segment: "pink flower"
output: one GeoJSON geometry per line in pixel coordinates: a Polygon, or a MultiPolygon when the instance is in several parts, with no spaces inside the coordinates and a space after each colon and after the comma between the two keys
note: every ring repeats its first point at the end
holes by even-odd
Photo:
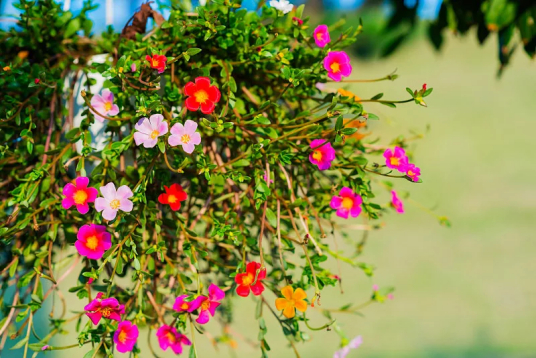
{"type": "Polygon", "coordinates": [[[77,234],[77,240],[75,243],[75,247],[80,255],[85,256],[89,259],[97,260],[101,258],[106,250],[110,249],[112,243],[111,240],[111,234],[106,231],[106,227],[101,225],[90,224],[88,225],[83,225],[79,230],[77,234]]]}
{"type": "Polygon", "coordinates": [[[379,290],[379,286],[376,284],[375,284],[373,286],[372,285],[373,291],[378,291],[379,290]]]}
{"type": "Polygon", "coordinates": [[[177,297],[173,306],[173,310],[177,311],[178,312],[192,312],[199,308],[200,302],[196,300],[188,301],[186,299],[189,295],[182,295],[177,297]]]}
{"type": "Polygon", "coordinates": [[[133,195],[132,191],[125,185],[121,186],[116,190],[114,183],[110,182],[105,187],[100,187],[100,191],[103,196],[96,199],[95,203],[95,207],[98,212],[103,212],[102,215],[105,220],[114,220],[119,209],[125,212],[130,212],[133,207],[133,203],[129,200],[133,195]]]}
{"type": "Polygon", "coordinates": [[[132,63],[131,66],[131,72],[136,72],[137,70],[137,68],[136,63],[132,63]]]}
{"type": "Polygon", "coordinates": [[[313,35],[316,45],[322,48],[326,46],[330,41],[330,37],[329,32],[327,25],[322,24],[316,27],[313,35]]]}
{"type": "Polygon", "coordinates": [[[116,321],[120,321],[121,319],[120,315],[125,313],[125,309],[124,305],[120,305],[117,299],[111,298],[102,299],[103,293],[99,292],[94,300],[84,307],[86,314],[90,319],[94,325],[98,325],[100,320],[102,317],[116,321]]]}
{"type": "Polygon", "coordinates": [[[362,202],[362,198],[359,194],[355,194],[352,189],[347,187],[343,187],[340,191],[339,196],[333,196],[330,203],[330,207],[337,210],[337,216],[347,219],[350,214],[353,218],[358,217],[362,210],[361,206],[362,202]]]}
{"type": "Polygon", "coordinates": [[[393,206],[398,213],[404,213],[404,210],[403,203],[397,195],[396,191],[393,190],[392,192],[391,190],[392,198],[391,202],[393,206]]]}
{"type": "Polygon", "coordinates": [[[401,147],[395,146],[393,151],[389,148],[384,151],[383,155],[386,161],[386,166],[392,169],[396,169],[401,172],[405,172],[408,165],[408,159],[405,152],[401,147]]]}
{"type": "Polygon", "coordinates": [[[310,163],[317,165],[319,170],[325,170],[330,168],[333,160],[335,159],[335,151],[332,147],[330,142],[324,139],[314,139],[310,144],[312,151],[309,156],[310,163]]]}
{"type": "Polygon", "coordinates": [[[263,177],[264,180],[269,187],[272,182],[273,184],[273,180],[270,179],[270,173],[265,171],[263,177]]]}
{"type": "Polygon", "coordinates": [[[41,349],[42,351],[46,351],[49,347],[49,345],[44,345],[41,349]]]}
{"type": "Polygon", "coordinates": [[[394,299],[394,295],[392,293],[388,293],[390,294],[387,294],[387,297],[389,300],[393,300],[394,299]]]}
{"type": "Polygon", "coordinates": [[[337,82],[341,81],[342,76],[348,77],[352,71],[352,67],[350,63],[350,59],[348,55],[343,51],[333,51],[328,53],[324,60],[324,67],[328,72],[328,77],[337,82]]]}
{"type": "Polygon", "coordinates": [[[158,330],[156,334],[158,338],[159,344],[162,350],[167,350],[170,346],[175,354],[181,354],[183,349],[181,345],[191,345],[190,340],[184,335],[178,332],[176,328],[166,325],[162,325],[158,330]]]}
{"type": "Polygon", "coordinates": [[[209,294],[208,297],[204,296],[199,296],[193,301],[197,303],[193,304],[198,307],[199,307],[200,311],[199,316],[195,321],[200,324],[205,324],[210,320],[210,316],[214,316],[216,308],[220,305],[220,301],[224,299],[225,295],[224,291],[220,289],[217,285],[211,284],[208,289],[209,294]]]}
{"type": "Polygon", "coordinates": [[[91,110],[97,120],[104,123],[104,118],[99,115],[114,116],[119,113],[119,109],[117,105],[113,103],[114,101],[114,96],[112,92],[107,89],[102,91],[102,95],[96,94],[92,97],[91,101],[91,105],[98,113],[98,114],[91,110]]]}
{"type": "Polygon", "coordinates": [[[333,358],[344,358],[348,355],[351,350],[351,349],[355,349],[359,347],[362,343],[362,336],[358,336],[353,339],[353,340],[349,342],[349,344],[343,347],[334,353],[333,358]]]}
{"type": "Polygon", "coordinates": [[[155,114],[147,118],[141,118],[135,126],[136,131],[134,134],[134,138],[135,142],[138,146],[143,143],[144,148],[152,148],[156,145],[158,141],[158,137],[165,135],[168,131],[168,123],[162,119],[165,118],[160,114],[155,114]]]}
{"type": "Polygon", "coordinates": [[[419,180],[419,176],[421,175],[420,168],[417,167],[413,164],[408,164],[406,168],[405,167],[406,173],[406,175],[411,178],[414,182],[418,182],[419,180]]]}
{"type": "Polygon", "coordinates": [[[68,209],[75,204],[77,209],[81,214],[86,214],[89,210],[88,203],[94,202],[98,194],[97,189],[93,188],[88,188],[89,180],[87,177],[77,177],[75,180],[75,184],[69,183],[65,185],[62,192],[65,197],[62,201],[62,205],[64,209],[68,209]]]}
{"type": "Polygon", "coordinates": [[[115,343],[118,352],[123,353],[132,351],[137,341],[139,335],[139,331],[137,326],[129,321],[120,322],[116,331],[115,331],[113,339],[115,343]]]}
{"type": "Polygon", "coordinates": [[[171,131],[170,129],[171,134],[168,139],[168,143],[173,146],[181,145],[183,149],[186,153],[191,154],[194,150],[196,145],[200,144],[201,140],[200,133],[196,131],[198,124],[191,120],[186,120],[184,127],[182,124],[178,123],[172,126],[171,131]]]}

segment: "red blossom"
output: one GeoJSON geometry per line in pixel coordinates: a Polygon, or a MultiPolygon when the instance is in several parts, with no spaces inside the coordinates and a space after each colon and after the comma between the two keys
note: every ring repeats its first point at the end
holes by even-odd
{"type": "Polygon", "coordinates": [[[193,111],[197,111],[200,107],[202,113],[209,114],[213,112],[215,108],[215,104],[220,100],[221,94],[218,88],[214,85],[210,85],[210,79],[206,77],[196,77],[195,82],[188,82],[184,88],[184,92],[188,97],[185,104],[188,110],[193,111]]]}
{"type": "Polygon", "coordinates": [[[303,20],[297,17],[293,17],[292,20],[292,21],[297,22],[297,23],[299,26],[303,25],[303,20]]]}
{"type": "Polygon", "coordinates": [[[174,211],[180,210],[181,205],[180,201],[185,201],[187,198],[187,194],[179,184],[172,184],[170,187],[164,186],[166,193],[159,194],[158,201],[162,204],[169,204],[170,208],[174,211]]]}
{"type": "Polygon", "coordinates": [[[40,79],[38,78],[37,77],[34,81],[35,84],[39,84],[40,83],[40,79]]]}
{"type": "Polygon", "coordinates": [[[163,55],[158,55],[156,54],[152,56],[152,57],[148,55],[147,54],[146,59],[149,63],[151,68],[158,70],[158,73],[162,73],[164,72],[166,67],[167,57],[163,55]]]}
{"type": "Polygon", "coordinates": [[[427,84],[425,84],[427,83],[423,84],[422,89],[424,93],[427,89],[427,84]]]}
{"type": "Polygon", "coordinates": [[[255,262],[251,262],[247,264],[246,273],[240,273],[235,276],[235,281],[238,285],[236,291],[239,296],[246,297],[249,295],[250,289],[256,297],[264,292],[264,287],[261,281],[266,278],[266,268],[261,269],[258,275],[256,274],[257,270],[261,268],[260,263],[255,262]]]}

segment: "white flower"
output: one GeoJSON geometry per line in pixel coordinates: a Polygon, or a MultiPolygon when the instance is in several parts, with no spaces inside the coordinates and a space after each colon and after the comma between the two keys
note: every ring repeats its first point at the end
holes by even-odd
{"type": "Polygon", "coordinates": [[[269,3],[270,6],[276,8],[276,9],[281,11],[285,14],[289,13],[293,8],[294,6],[287,0],[271,0],[269,3]]]}

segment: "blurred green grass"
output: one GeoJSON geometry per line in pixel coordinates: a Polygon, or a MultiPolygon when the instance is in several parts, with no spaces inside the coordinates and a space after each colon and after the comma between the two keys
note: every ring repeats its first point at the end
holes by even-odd
{"type": "MultiPolygon", "coordinates": [[[[400,78],[393,83],[356,84],[348,87],[362,98],[369,98],[379,92],[385,92],[385,99],[407,99],[405,87],[420,88],[424,82],[435,90],[427,99],[428,109],[409,104],[393,109],[371,103],[366,109],[380,116],[381,120],[371,124],[370,129],[386,143],[395,135],[414,129],[420,132],[429,124],[432,130],[413,148],[414,160],[421,168],[424,183],[395,182],[397,191],[409,191],[413,199],[451,219],[453,226],[449,229],[440,226],[435,219],[407,202],[405,215],[390,214],[385,218],[386,228],[371,233],[361,260],[378,266],[373,279],[343,264],[342,277],[345,294],[341,295],[338,287],[325,289],[322,298],[322,308],[336,308],[351,302],[364,302],[370,297],[372,284],[396,287],[395,300],[369,306],[363,312],[364,316],[337,315],[338,323],[350,337],[362,334],[364,342],[361,348],[350,353],[349,357],[536,357],[536,299],[535,275],[536,171],[534,156],[536,64],[518,52],[501,80],[495,78],[496,67],[494,42],[490,41],[483,47],[478,46],[474,37],[449,39],[443,52],[438,55],[424,39],[408,45],[388,60],[368,62],[353,61],[355,79],[379,78],[397,68],[400,78]]],[[[310,332],[311,342],[296,345],[302,358],[331,357],[340,341],[335,331],[310,332]]],[[[254,318],[255,305],[252,299],[233,299],[236,316],[233,330],[255,342],[259,325],[254,318]]],[[[224,345],[216,352],[207,338],[197,335],[200,357],[258,357],[261,352],[237,337],[238,350],[234,351],[224,345]]],[[[292,353],[275,319],[266,312],[268,327],[267,339],[272,348],[269,357],[293,357],[292,353]]],[[[49,352],[48,357],[81,356],[80,352],[67,351],[49,352]]],[[[320,327],[326,319],[310,311],[311,325],[320,327]]],[[[340,247],[351,254],[354,248],[338,239],[340,247]]],[[[360,241],[362,232],[351,232],[350,241],[360,241]]],[[[215,322],[207,326],[210,331],[218,335],[219,325],[215,322]]],[[[54,342],[58,345],[73,344],[71,338],[54,342]]],[[[140,345],[146,345],[146,332],[141,332],[140,345]]],[[[329,265],[336,273],[336,262],[330,258],[329,265]]],[[[175,356],[168,352],[159,357],[175,356]]],[[[387,192],[382,202],[390,200],[387,192]]],[[[153,348],[158,346],[153,336],[153,348]]]]}

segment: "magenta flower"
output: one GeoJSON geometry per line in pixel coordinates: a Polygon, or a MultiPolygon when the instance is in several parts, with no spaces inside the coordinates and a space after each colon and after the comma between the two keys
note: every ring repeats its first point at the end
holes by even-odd
{"type": "Polygon", "coordinates": [[[93,323],[94,325],[98,325],[100,320],[102,317],[113,320],[118,321],[122,320],[120,315],[125,313],[125,309],[124,305],[120,305],[117,299],[111,298],[102,299],[103,293],[99,292],[94,300],[84,307],[86,314],[93,323]]]}
{"type": "Polygon", "coordinates": [[[316,45],[322,48],[326,46],[330,41],[330,36],[327,25],[322,24],[316,27],[313,35],[316,45]]]}
{"type": "Polygon", "coordinates": [[[341,81],[342,76],[349,77],[352,71],[352,67],[350,63],[350,59],[348,55],[343,51],[333,51],[328,53],[324,60],[324,67],[328,72],[328,77],[337,82],[341,81]]]}
{"type": "Polygon", "coordinates": [[[197,297],[194,301],[199,309],[200,309],[199,316],[196,320],[197,323],[201,324],[205,324],[210,320],[210,316],[214,316],[216,308],[222,303],[219,302],[224,299],[225,295],[224,291],[220,289],[217,285],[211,284],[208,289],[209,294],[208,297],[202,296],[197,297]]]}
{"type": "Polygon", "coordinates": [[[196,131],[198,124],[191,120],[186,120],[184,125],[177,123],[173,125],[170,131],[171,134],[168,139],[168,143],[173,146],[181,145],[183,149],[186,153],[191,154],[194,150],[196,145],[200,144],[201,140],[200,133],[196,131]]]}
{"type": "Polygon", "coordinates": [[[110,249],[112,244],[111,239],[111,234],[106,231],[106,227],[101,225],[90,224],[88,225],[83,225],[79,230],[77,234],[77,240],[75,243],[75,247],[80,255],[85,256],[89,259],[97,260],[101,258],[106,250],[110,249]]]}
{"type": "Polygon", "coordinates": [[[66,197],[62,200],[62,205],[64,209],[68,209],[75,204],[77,209],[81,214],[86,214],[89,210],[88,203],[94,202],[98,194],[97,189],[93,188],[88,188],[89,180],[87,177],[77,177],[75,180],[75,184],[68,183],[64,186],[62,194],[66,197]]]}
{"type": "Polygon", "coordinates": [[[340,191],[339,196],[333,196],[330,203],[330,207],[338,211],[336,213],[339,217],[347,219],[350,214],[353,218],[358,217],[362,210],[361,206],[362,202],[362,198],[359,194],[355,194],[352,189],[347,187],[343,187],[340,191]]]}
{"type": "Polygon", "coordinates": [[[396,192],[396,191],[393,190],[392,192],[391,190],[392,198],[391,202],[393,206],[398,213],[404,213],[404,210],[403,203],[398,196],[396,192]]]}
{"type": "Polygon", "coordinates": [[[352,349],[355,349],[359,347],[362,343],[362,336],[358,336],[353,339],[353,340],[349,342],[349,344],[343,347],[334,353],[333,358],[345,358],[349,353],[352,349]]]}
{"type": "Polygon", "coordinates": [[[401,147],[395,146],[393,151],[389,148],[384,151],[383,155],[386,161],[386,166],[392,169],[396,169],[401,172],[405,172],[408,165],[408,158],[405,152],[401,147]]]}
{"type": "Polygon", "coordinates": [[[312,164],[317,165],[319,170],[325,170],[330,168],[333,160],[335,159],[335,151],[332,146],[330,142],[324,139],[314,139],[310,144],[312,151],[309,156],[309,159],[312,164]]]}
{"type": "Polygon", "coordinates": [[[269,187],[272,182],[273,184],[273,180],[270,179],[270,173],[265,171],[263,177],[264,180],[269,187]]]}
{"type": "Polygon", "coordinates": [[[96,199],[95,203],[95,207],[98,212],[103,212],[102,215],[105,220],[114,220],[119,209],[125,212],[130,212],[133,208],[133,203],[129,200],[133,195],[132,191],[125,185],[121,186],[116,190],[114,183],[110,182],[105,187],[100,187],[100,191],[103,196],[96,199]]]}
{"type": "Polygon", "coordinates": [[[165,135],[168,131],[168,123],[162,119],[165,118],[160,114],[155,114],[147,118],[141,118],[135,126],[136,131],[134,134],[134,138],[135,142],[138,146],[143,143],[144,148],[152,148],[156,145],[158,141],[158,137],[165,135]]]}
{"type": "Polygon", "coordinates": [[[420,169],[413,164],[408,164],[405,170],[406,170],[406,175],[411,178],[414,182],[418,182],[421,174],[420,169]]]}
{"type": "Polygon", "coordinates": [[[97,120],[104,123],[104,118],[99,115],[114,116],[119,113],[119,109],[117,105],[113,103],[114,101],[114,96],[112,92],[107,89],[102,91],[102,95],[96,94],[92,97],[91,101],[91,105],[98,113],[98,114],[91,110],[97,120]]]}
{"type": "Polygon", "coordinates": [[[113,339],[115,343],[118,352],[123,353],[132,351],[137,341],[139,335],[139,331],[136,325],[129,321],[120,322],[116,331],[115,331],[113,339]]]}
{"type": "Polygon", "coordinates": [[[192,312],[199,308],[200,302],[195,300],[190,301],[186,301],[187,296],[189,295],[182,295],[178,297],[177,297],[173,306],[173,310],[177,311],[178,312],[192,312]]]}
{"type": "Polygon", "coordinates": [[[181,345],[191,345],[191,341],[184,335],[178,332],[176,328],[166,325],[162,325],[156,333],[158,340],[160,346],[163,351],[167,350],[170,346],[175,354],[181,354],[183,349],[181,345]]]}

